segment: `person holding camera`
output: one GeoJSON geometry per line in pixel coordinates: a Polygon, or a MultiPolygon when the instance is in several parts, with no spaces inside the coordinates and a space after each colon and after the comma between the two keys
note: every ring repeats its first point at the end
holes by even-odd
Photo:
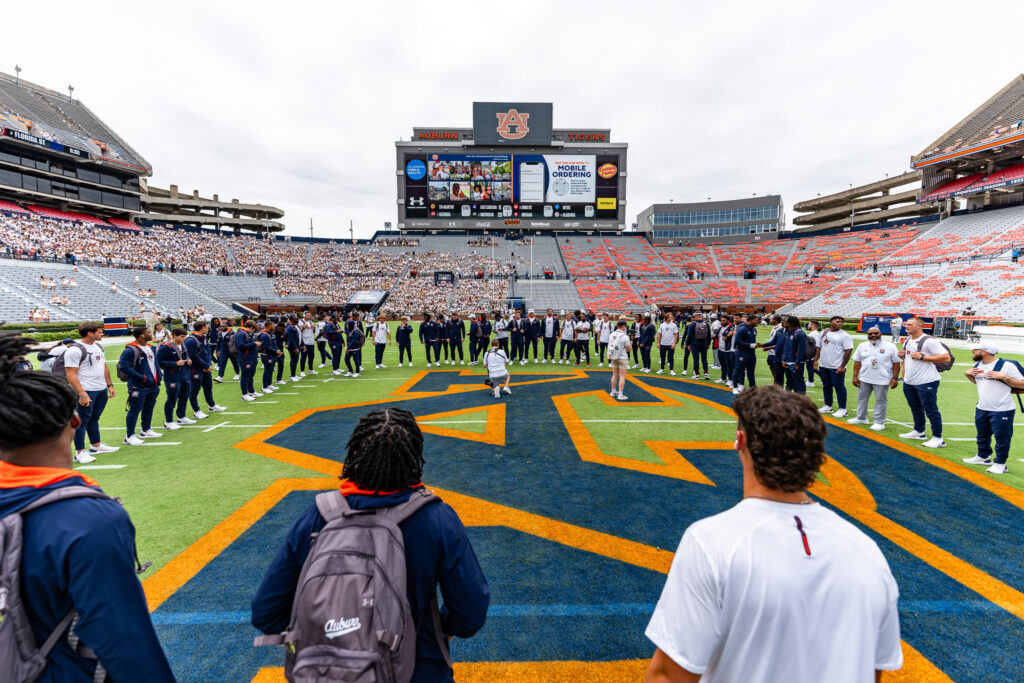
{"type": "Polygon", "coordinates": [[[627,328],[628,322],[626,317],[622,316],[618,319],[615,330],[609,334],[607,345],[609,364],[612,370],[610,395],[620,401],[624,401],[629,398],[623,393],[624,386],[629,365],[629,356],[632,346],[627,328]]]}

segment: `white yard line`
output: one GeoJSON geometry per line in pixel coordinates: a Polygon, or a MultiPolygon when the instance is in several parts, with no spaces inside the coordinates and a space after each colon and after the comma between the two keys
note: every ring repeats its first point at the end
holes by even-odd
{"type": "Polygon", "coordinates": [[[83,465],[75,468],[75,470],[98,470],[115,469],[119,469],[127,467],[127,465],[83,465]]]}
{"type": "Polygon", "coordinates": [[[174,446],[181,445],[182,442],[145,442],[144,445],[148,447],[153,446],[174,446]]]}

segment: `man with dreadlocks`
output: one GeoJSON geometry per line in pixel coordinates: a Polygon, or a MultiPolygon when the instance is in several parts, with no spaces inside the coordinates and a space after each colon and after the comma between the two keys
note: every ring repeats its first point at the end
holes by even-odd
{"type": "MultiPolygon", "coordinates": [[[[66,497],[22,513],[20,597],[35,642],[27,644],[33,650],[55,633],[60,636],[46,656],[46,665],[38,682],[93,682],[98,663],[116,681],[174,682],[174,677],[153,628],[142,587],[135,573],[135,530],[126,512],[112,499],[105,497],[94,480],[73,470],[72,445],[74,434],[81,421],[75,410],[79,398],[65,379],[46,372],[17,369],[18,360],[33,342],[19,335],[5,334],[0,337],[0,520],[65,487],[89,487],[91,497],[66,497]]],[[[12,662],[0,662],[0,671],[7,671],[12,662]]],[[[15,597],[5,596],[9,608],[15,597]]]]}
{"type": "MultiPolygon", "coordinates": [[[[440,501],[422,507],[398,525],[404,540],[408,601],[415,624],[419,624],[416,641],[416,665],[412,679],[414,683],[453,682],[447,649],[447,637],[469,638],[483,626],[489,602],[489,588],[461,521],[451,507],[440,501]],[[431,612],[439,584],[443,601],[439,611],[442,634],[437,634],[431,612]]],[[[348,453],[342,472],[340,491],[353,511],[387,508],[404,503],[423,489],[423,435],[412,413],[400,408],[389,407],[370,411],[360,419],[346,445],[348,453]]],[[[305,510],[291,527],[286,541],[273,560],[252,602],[252,624],[266,634],[283,633],[288,627],[299,576],[315,537],[326,524],[315,503],[305,510]]]]}

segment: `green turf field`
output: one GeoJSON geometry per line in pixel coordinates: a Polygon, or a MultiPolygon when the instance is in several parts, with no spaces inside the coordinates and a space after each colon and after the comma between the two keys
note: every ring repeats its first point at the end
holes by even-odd
{"type": "MultiPolygon", "coordinates": [[[[158,402],[153,428],[164,436],[143,447],[122,446],[120,452],[104,455],[82,471],[95,479],[109,494],[121,496],[137,528],[140,558],[154,561],[154,570],[166,564],[279,479],[323,479],[324,473],[242,450],[235,445],[306,409],[382,400],[425,369],[423,347],[414,342],[415,368],[397,368],[397,346],[389,346],[384,361],[388,369],[374,370],[372,345],[364,347],[364,373],[357,379],[330,376],[328,367],[298,383],[280,384],[277,392],[252,402],[241,402],[237,381],[214,384],[215,399],[228,410],[175,431],[163,430],[163,395],[158,402]]],[[[661,409],[605,402],[588,384],[589,395],[570,397],[567,402],[601,453],[646,467],[662,466],[657,454],[644,444],[652,442],[732,442],[735,432],[734,421],[721,408],[682,397],[683,407],[661,409]]],[[[429,454],[425,482],[456,492],[549,517],[557,517],[534,503],[518,476],[487,469],[510,450],[471,443],[475,459],[458,472],[432,477],[429,454]]],[[[948,447],[929,452],[966,470],[960,459],[974,454],[973,412],[977,389],[962,375],[970,360],[970,351],[954,349],[958,366],[943,376],[939,399],[948,447]]],[[[504,441],[530,440],[530,458],[521,465],[528,468],[547,459],[544,444],[549,434],[564,433],[565,415],[553,409],[547,396],[532,399],[528,387],[514,387],[512,396],[501,399],[508,409],[504,427],[504,441]],[[535,402],[527,411],[518,409],[516,402],[535,402]]],[[[321,423],[299,432],[286,447],[322,457],[342,452],[347,433],[333,428],[328,416],[321,423]]],[[[547,570],[581,560],[529,544],[521,546],[544,567],[532,567],[528,583],[514,582],[506,591],[543,590],[547,570]]],[[[107,405],[102,421],[104,442],[119,446],[124,436],[124,385],[115,380],[118,396],[107,405]]],[[[588,652],[575,641],[566,641],[562,651],[533,657],[509,651],[507,660],[603,660],[610,656],[588,652]]],[[[489,418],[481,412],[432,420],[434,426],[482,436],[489,418]]],[[[890,393],[889,423],[882,435],[894,439],[908,428],[910,416],[900,389],[890,393]]],[[[1024,469],[1019,448],[1012,449],[1006,476],[988,475],[980,465],[972,470],[1018,490],[1024,485],[1024,469]]],[[[727,451],[710,460],[690,457],[691,463],[717,482],[719,472],[739,470],[727,451]]],[[[511,368],[514,384],[529,380],[526,374],[550,375],[570,372],[572,366],[531,363],[511,368]]],[[[176,639],[160,632],[182,680],[209,680],[213,674],[188,668],[175,658],[176,639]]],[[[486,562],[509,564],[496,551],[486,550],[480,557],[486,574],[495,576],[495,599],[501,591],[503,572],[486,562]]],[[[279,535],[258,540],[260,551],[251,561],[256,575],[283,539],[279,535]]],[[[441,377],[429,391],[443,391],[452,382],[471,382],[443,364],[430,374],[441,377]]],[[[653,511],[648,523],[659,527],[662,535],[677,539],[685,527],[658,517],[653,511]]],[[[490,536],[487,525],[470,536],[489,549],[519,542],[490,536]]],[[[425,415],[451,410],[441,396],[438,404],[410,402],[409,407],[425,415]]],[[[577,488],[582,485],[568,473],[564,482],[554,473],[544,483],[553,488],[577,488]]],[[[962,534],[964,545],[974,544],[973,529],[952,525],[950,533],[962,534]]],[[[770,382],[763,354],[758,354],[758,384],[770,382]]],[[[639,606],[628,628],[642,630],[646,618],[639,606]]],[[[493,661],[493,650],[465,654],[475,661],[493,661]]],[[[653,578],[621,578],[630,583],[660,585],[657,573],[653,578]]],[[[635,385],[626,385],[631,400],[649,401],[635,385]]],[[[738,501],[739,491],[726,487],[724,507],[738,501]]],[[[116,361],[122,346],[107,343],[108,362],[116,361]]],[[[848,385],[848,408],[855,413],[857,391],[848,385]]],[[[669,390],[687,393],[695,384],[680,381],[669,390]]],[[[189,609],[188,591],[174,604],[179,611],[189,609]]],[[[630,375],[655,384],[655,376],[631,371],[630,375]]],[[[473,677],[463,668],[465,680],[486,680],[493,672],[473,677]]],[[[821,404],[820,383],[807,394],[821,404]]],[[[896,462],[886,476],[897,480],[901,476],[896,462]]],[[[851,426],[852,433],[874,434],[864,426],[851,426]]],[[[231,613],[237,621],[245,615],[235,604],[231,613]]],[[[211,563],[208,572],[228,571],[211,563]]],[[[613,680],[600,672],[592,680],[613,680]]],[[[606,382],[609,373],[591,373],[606,382]]],[[[353,416],[371,408],[352,408],[353,416]]],[[[614,576],[615,568],[596,569],[614,576]]],[[[722,390],[720,400],[728,404],[728,394],[722,390]]],[[[882,459],[879,466],[887,469],[889,460],[882,459]]],[[[474,374],[483,374],[479,366],[472,367],[474,374]]],[[[230,366],[224,379],[233,377],[230,366]]],[[[633,473],[622,470],[624,480],[633,473]]],[[[263,372],[257,371],[257,388],[263,372]]],[[[518,622],[516,628],[533,628],[518,622]]],[[[309,489],[324,487],[311,482],[309,489]]],[[[523,672],[508,674],[512,680],[523,672]]]]}

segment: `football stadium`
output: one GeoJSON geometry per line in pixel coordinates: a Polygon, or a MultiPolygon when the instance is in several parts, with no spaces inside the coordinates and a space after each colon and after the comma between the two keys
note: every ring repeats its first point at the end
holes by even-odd
{"type": "MultiPolygon", "coordinates": [[[[0,77],[0,331],[31,340],[5,360],[4,383],[31,372],[75,389],[74,479],[118,497],[133,523],[146,609],[177,681],[284,681],[285,649],[254,646],[268,569],[306,509],[349,474],[366,414],[386,408],[376,447],[402,449],[388,425],[396,408],[411,412],[422,438],[422,482],[457,513],[486,582],[485,620],[459,611],[465,596],[441,584],[440,613],[462,627],[433,631],[451,653],[455,681],[642,681],[656,645],[646,636],[684,529],[735,506],[748,486],[738,462],[737,404],[756,384],[807,395],[827,427],[825,458],[806,495],[873,541],[896,579],[901,662],[882,681],[1024,681],[1018,647],[1024,647],[1024,526],[1024,459],[1019,448],[1001,448],[1024,419],[1011,369],[1024,353],[1024,75],[1015,78],[948,129],[921,149],[907,149],[904,173],[791,203],[793,217],[779,194],[638,207],[627,203],[628,143],[608,128],[574,127],[560,120],[557,102],[474,102],[472,112],[451,108],[452,126],[410,124],[411,134],[394,142],[396,184],[394,223],[364,239],[284,235],[288,215],[254,197],[238,199],[150,184],[154,167],[133,147],[79,99],[14,75],[0,77]],[[1012,408],[977,409],[985,364],[998,354],[1012,408]],[[912,361],[941,379],[912,383],[912,361]]],[[[19,412],[3,405],[0,443],[15,444],[25,422],[50,412],[33,389],[19,412]]],[[[83,617],[75,645],[59,642],[68,662],[86,649],[112,674],[126,664],[107,657],[83,617]]],[[[325,627],[330,639],[359,629],[360,621],[341,613],[325,627]]],[[[795,519],[809,559],[825,540],[795,519]]],[[[392,680],[342,676],[325,665],[316,680],[392,680]]],[[[22,574],[26,605],[37,577],[22,574]]],[[[138,644],[128,626],[110,633],[138,644]]],[[[813,657],[798,645],[788,657],[813,657]]]]}

